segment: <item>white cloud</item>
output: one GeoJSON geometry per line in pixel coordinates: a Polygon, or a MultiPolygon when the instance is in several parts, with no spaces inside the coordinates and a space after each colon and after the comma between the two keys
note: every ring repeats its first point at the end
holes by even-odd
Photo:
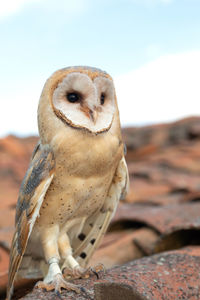
{"type": "MultiPolygon", "coordinates": [[[[186,116],[195,115],[200,115],[200,51],[194,51],[192,52],[163,56],[149,63],[138,69],[114,78],[120,111],[121,122],[123,126],[132,125],[141,125],[175,120],[186,116]]],[[[49,74],[42,74],[34,78],[27,77],[22,80],[12,82],[12,88],[6,88],[1,90],[1,105],[0,116],[1,122],[0,133],[0,137],[12,133],[20,135],[24,135],[37,134],[37,110],[38,100],[44,83],[46,78],[49,74]]]]}
{"type": "Polygon", "coordinates": [[[63,0],[59,0],[59,2],[56,0],[43,0],[41,7],[42,7],[46,10],[44,11],[50,11],[54,13],[55,13],[59,11],[66,13],[69,15],[72,14],[72,15],[77,14],[75,15],[82,13],[86,11],[88,7],[91,0],[75,0],[71,1],[63,0]]]}
{"type": "Polygon", "coordinates": [[[41,0],[7,0],[5,1],[1,1],[0,10],[0,18],[3,18],[8,16],[19,12],[24,6],[33,2],[39,1],[41,0]]]}
{"type": "Polygon", "coordinates": [[[163,56],[156,60],[138,69],[115,78],[115,82],[120,109],[122,125],[141,124],[154,123],[158,122],[169,121],[191,115],[200,115],[200,51],[194,51],[192,52],[163,56]]]}
{"type": "Polygon", "coordinates": [[[84,12],[88,7],[89,2],[91,2],[91,0],[75,0],[71,1],[63,0],[56,1],[58,0],[5,0],[7,1],[2,1],[0,7],[0,18],[2,19],[20,12],[23,9],[31,4],[39,2],[40,8],[46,11],[51,11],[55,13],[56,12],[61,11],[65,13],[71,14],[75,14],[84,12]]]}
{"type": "MultiPolygon", "coordinates": [[[[72,1],[64,0],[12,0],[8,0],[2,1],[4,0],[1,1],[0,10],[0,19],[13,15],[20,12],[23,9],[33,3],[38,2],[40,5],[40,9],[43,8],[47,11],[47,10],[56,12],[57,11],[62,11],[66,13],[81,13],[85,11],[88,7],[96,1],[98,2],[97,0],[91,1],[93,0],[70,0],[72,1]]],[[[127,0],[136,3],[141,4],[152,5],[162,3],[167,4],[172,2],[174,0],[127,0]]]]}
{"type": "Polygon", "coordinates": [[[0,118],[1,122],[0,133],[0,137],[10,134],[23,135],[37,134],[37,109],[38,101],[41,91],[43,82],[41,81],[42,84],[38,83],[36,78],[35,82],[32,82],[29,77],[27,80],[21,81],[20,80],[12,83],[12,88],[2,89],[0,97],[1,99],[1,103],[0,118]]]}

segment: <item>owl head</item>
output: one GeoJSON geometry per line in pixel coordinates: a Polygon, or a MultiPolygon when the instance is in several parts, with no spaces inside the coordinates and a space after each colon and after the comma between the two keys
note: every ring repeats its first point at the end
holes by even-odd
{"type": "Polygon", "coordinates": [[[53,112],[54,116],[67,126],[77,129],[81,129],[94,134],[102,133],[109,130],[112,124],[117,107],[116,100],[115,91],[112,79],[107,73],[98,69],[89,67],[70,67],[56,71],[47,81],[44,87],[40,101],[39,110],[39,123],[43,121],[42,112],[44,117],[45,113],[45,109],[49,109],[53,112]],[[45,101],[46,108],[43,106],[45,101]]]}

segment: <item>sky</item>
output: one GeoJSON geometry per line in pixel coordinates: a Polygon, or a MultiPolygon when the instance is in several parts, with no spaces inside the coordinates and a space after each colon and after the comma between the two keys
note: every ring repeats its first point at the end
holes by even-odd
{"type": "Polygon", "coordinates": [[[98,67],[106,71],[113,77],[116,89],[120,111],[120,115],[122,126],[136,126],[173,121],[183,117],[200,114],[200,0],[55,0],[8,0],[1,2],[0,10],[0,137],[12,134],[23,136],[37,134],[37,106],[43,86],[47,78],[57,69],[74,65],[86,65],[98,67]]]}

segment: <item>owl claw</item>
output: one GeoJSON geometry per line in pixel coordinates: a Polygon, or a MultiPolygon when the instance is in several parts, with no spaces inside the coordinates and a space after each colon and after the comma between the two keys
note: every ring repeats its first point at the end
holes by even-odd
{"type": "Polygon", "coordinates": [[[94,274],[97,278],[98,280],[99,278],[99,274],[97,274],[101,271],[104,271],[105,273],[105,266],[104,268],[103,264],[99,264],[94,267],[90,267],[86,269],[83,268],[79,266],[79,265],[72,269],[68,268],[64,268],[63,271],[63,273],[65,277],[80,278],[88,278],[92,275],[94,274]]]}
{"type": "Polygon", "coordinates": [[[90,268],[91,272],[96,275],[97,279],[99,279],[99,272],[102,271],[105,273],[105,266],[102,264],[100,263],[95,266],[90,268]]]}
{"type": "Polygon", "coordinates": [[[55,290],[55,294],[61,299],[61,293],[57,290],[55,290]]]}
{"type": "Polygon", "coordinates": [[[65,280],[61,274],[57,274],[56,276],[55,274],[53,281],[49,283],[46,283],[42,281],[39,281],[36,285],[37,288],[44,289],[47,291],[49,291],[54,290],[57,296],[60,297],[61,297],[61,290],[62,288],[67,290],[74,291],[79,294],[82,292],[82,287],[80,287],[76,285],[66,281],[65,280]]]}
{"type": "Polygon", "coordinates": [[[97,278],[98,279],[99,279],[99,275],[92,267],[91,270],[97,278]]]}

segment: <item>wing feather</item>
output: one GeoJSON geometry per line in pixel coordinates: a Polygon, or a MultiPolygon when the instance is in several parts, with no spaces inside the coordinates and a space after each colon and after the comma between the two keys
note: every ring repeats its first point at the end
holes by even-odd
{"type": "Polygon", "coordinates": [[[12,295],[13,288],[14,282],[24,254],[25,252],[29,237],[31,233],[36,220],[39,214],[40,208],[47,190],[51,183],[54,174],[55,162],[53,154],[51,150],[47,145],[43,146],[41,144],[37,144],[32,157],[32,160],[23,181],[20,189],[19,196],[16,209],[16,227],[12,242],[10,254],[10,260],[8,281],[7,292],[7,299],[10,300],[12,295]]]}
{"type": "Polygon", "coordinates": [[[129,181],[128,171],[126,163],[124,157],[120,161],[117,168],[113,178],[112,183],[109,190],[104,204],[100,211],[97,212],[86,220],[82,230],[74,240],[72,246],[74,250],[74,255],[75,259],[84,267],[88,262],[95,250],[99,245],[100,242],[106,231],[119,202],[120,199],[124,198],[128,189],[129,181]],[[78,237],[79,235],[85,237],[82,242],[78,237]]]}

